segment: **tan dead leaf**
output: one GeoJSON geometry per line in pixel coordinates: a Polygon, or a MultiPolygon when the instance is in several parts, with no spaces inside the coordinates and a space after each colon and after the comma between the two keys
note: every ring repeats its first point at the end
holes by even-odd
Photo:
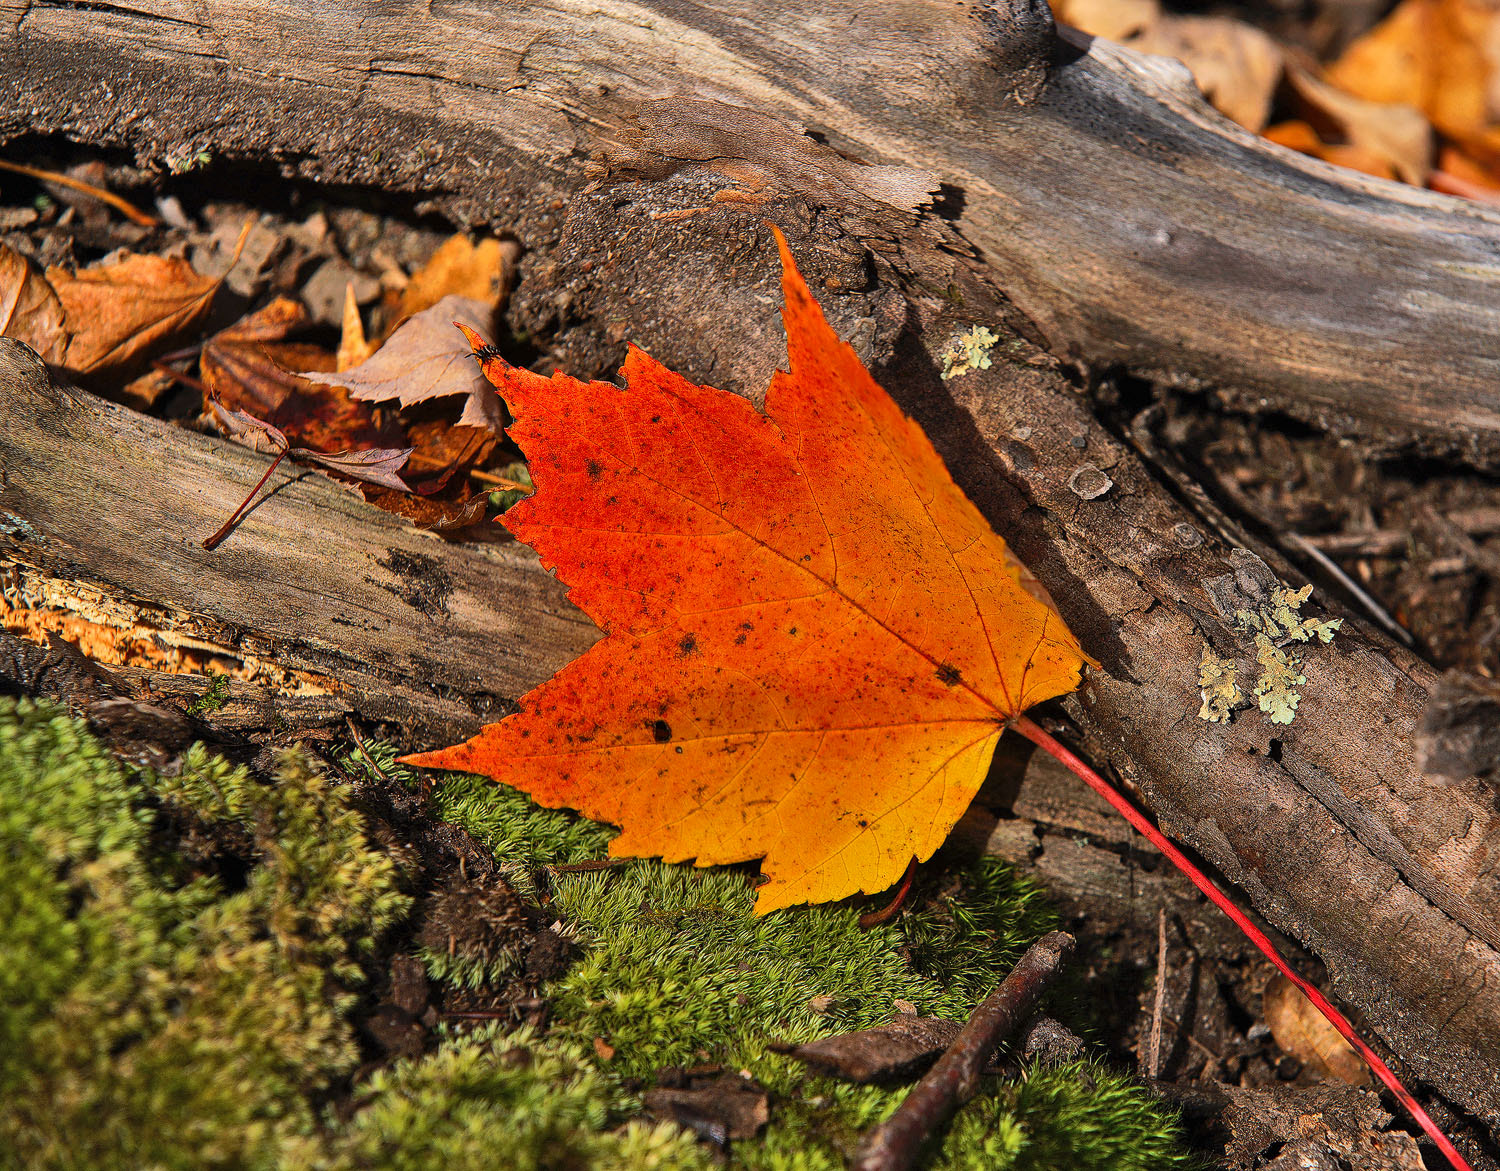
{"type": "Polygon", "coordinates": [[[487,429],[497,435],[504,424],[500,400],[474,360],[471,348],[453,322],[460,321],[487,336],[493,314],[492,305],[470,297],[448,296],[404,322],[372,357],[355,368],[334,375],[306,372],[308,377],[327,385],[346,388],[356,400],[373,402],[397,398],[402,406],[455,395],[467,396],[459,425],[487,429]]]}
{"type": "Polygon", "coordinates": [[[1158,0],[1053,0],[1052,9],[1056,19],[1091,35],[1121,43],[1155,25],[1163,17],[1158,0]]]}
{"type": "Polygon", "coordinates": [[[1328,71],[1329,81],[1352,94],[1372,102],[1406,104],[1421,110],[1443,132],[1457,139],[1472,135],[1500,122],[1500,7],[1491,0],[1404,0],[1388,17],[1352,44],[1328,71]]]}
{"type": "Polygon", "coordinates": [[[1352,1085],[1369,1085],[1370,1073],[1362,1059],[1333,1026],[1285,976],[1278,974],[1271,979],[1262,996],[1263,1014],[1277,1044],[1282,1050],[1325,1075],[1352,1085]]]}
{"type": "Polygon", "coordinates": [[[352,282],[347,284],[343,309],[341,338],[336,357],[335,371],[341,373],[359,365],[370,357],[376,349],[375,345],[367,341],[354,288],[352,282]]]}
{"type": "Polygon", "coordinates": [[[1052,6],[1056,18],[1087,33],[1115,41],[1137,52],[1175,58],[1187,66],[1200,90],[1217,110],[1252,132],[1259,132],[1266,124],[1283,65],[1283,51],[1269,36],[1248,24],[1219,16],[1177,16],[1164,13],[1157,0],[1062,0],[1052,6]]]}
{"type": "Polygon", "coordinates": [[[495,238],[485,238],[476,242],[466,235],[458,233],[441,245],[425,265],[412,275],[401,295],[395,319],[398,323],[435,305],[445,297],[458,296],[476,299],[492,307],[498,304],[507,290],[509,278],[508,258],[514,251],[495,238]]]}
{"type": "Polygon", "coordinates": [[[1395,177],[1409,184],[1424,185],[1432,162],[1434,143],[1431,126],[1421,112],[1412,106],[1381,104],[1359,98],[1321,80],[1299,65],[1288,63],[1286,79],[1299,102],[1303,118],[1315,129],[1324,147],[1315,153],[1328,161],[1376,174],[1395,177]]]}
{"type": "Polygon", "coordinates": [[[150,255],[125,254],[115,260],[73,272],[54,266],[46,274],[63,308],[71,336],[63,362],[70,370],[87,375],[118,374],[143,363],[151,349],[164,347],[191,331],[206,315],[220,281],[200,275],[183,259],[150,255]]]}
{"type": "Polygon", "coordinates": [[[63,306],[50,283],[27,259],[4,244],[0,244],[0,335],[22,341],[33,349],[46,362],[60,364],[66,352],[68,337],[64,327],[65,315],[63,306]]]}
{"type": "Polygon", "coordinates": [[[1216,109],[1249,131],[1258,133],[1267,123],[1274,93],[1283,73],[1283,51],[1268,35],[1243,22],[1216,16],[1167,16],[1123,43],[1140,52],[1176,58],[1188,67],[1200,89],[1216,109]]]}

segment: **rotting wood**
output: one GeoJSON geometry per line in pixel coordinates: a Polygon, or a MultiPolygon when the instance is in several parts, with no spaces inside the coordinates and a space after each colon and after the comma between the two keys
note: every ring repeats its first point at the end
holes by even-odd
{"type": "Polygon", "coordinates": [[[265,0],[145,0],[127,7],[0,0],[0,143],[50,134],[128,150],[162,171],[200,155],[270,164],[295,177],[406,192],[463,220],[513,229],[541,256],[558,240],[567,206],[587,183],[708,168],[837,210],[912,278],[938,288],[968,272],[1009,297],[1062,357],[1236,391],[1248,405],[1270,405],[1392,445],[1454,450],[1493,464],[1500,455],[1500,210],[1365,177],[1296,155],[1240,131],[1203,104],[1180,65],[1055,30],[1042,0],[957,5],[944,1],[805,0],[770,6],[739,0],[659,0],[580,6],[555,0],[517,5],[284,5],[265,0]]]}
{"type": "MultiPolygon", "coordinates": [[[[1253,652],[1214,612],[1201,583],[1231,569],[1230,549],[1202,528],[1090,414],[1079,394],[1018,337],[1001,342],[994,367],[944,383],[921,339],[947,336],[954,306],[937,299],[906,301],[880,278],[868,290],[824,298],[836,328],[854,337],[903,406],[927,429],[961,485],[1052,591],[1071,627],[1105,666],[1067,706],[1167,826],[1239,885],[1266,918],[1322,956],[1340,993],[1420,1076],[1492,1124],[1500,1119],[1500,961],[1492,939],[1500,908],[1493,855],[1500,834],[1493,802],[1472,778],[1447,787],[1425,783],[1412,760],[1411,739],[1434,679],[1430,668],[1356,621],[1304,657],[1305,697],[1293,725],[1275,728],[1252,710],[1225,727],[1198,721],[1197,664],[1204,644],[1247,665],[1253,652]],[[1067,486],[1082,460],[1105,470],[1115,486],[1098,499],[1082,500],[1067,486]]],[[[339,681],[353,711],[407,725],[417,747],[467,733],[592,644],[597,635],[527,550],[511,545],[449,545],[413,530],[320,476],[292,471],[216,553],[198,548],[264,469],[267,457],[50,385],[27,350],[0,342],[0,529],[10,558],[195,616],[221,647],[247,646],[339,681]]],[[[714,368],[752,384],[785,355],[772,313],[776,274],[764,217],[786,224],[813,288],[828,290],[858,252],[858,241],[792,203],[750,208],[720,203],[688,218],[663,218],[703,202],[700,187],[675,180],[578,203],[559,254],[575,302],[588,310],[562,347],[576,358],[604,363],[612,321],[638,322],[649,349],[699,380],[714,368]],[[582,262],[609,242],[634,278],[582,262]]],[[[1295,585],[1295,569],[1266,556],[1295,585]]]]}

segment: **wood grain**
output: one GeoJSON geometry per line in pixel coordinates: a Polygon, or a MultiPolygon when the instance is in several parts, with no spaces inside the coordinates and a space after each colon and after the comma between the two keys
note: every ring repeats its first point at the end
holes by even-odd
{"type": "Polygon", "coordinates": [[[0,142],[49,133],[130,149],[151,166],[198,153],[272,163],[288,175],[410,191],[464,219],[506,226],[543,254],[558,237],[566,204],[585,183],[629,171],[660,177],[675,168],[721,166],[875,224],[889,253],[909,234],[939,240],[1023,310],[1056,353],[1098,369],[1120,366],[1196,386],[1220,386],[1328,425],[1493,462],[1500,449],[1500,211],[1340,170],[1250,137],[1204,106],[1180,66],[1071,34],[1058,40],[1042,3],[954,4],[938,0],[800,0],[770,7],[745,0],[542,0],[521,4],[143,0],[130,6],[0,0],[0,142]],[[914,192],[939,187],[937,206],[914,213],[914,192]]]}

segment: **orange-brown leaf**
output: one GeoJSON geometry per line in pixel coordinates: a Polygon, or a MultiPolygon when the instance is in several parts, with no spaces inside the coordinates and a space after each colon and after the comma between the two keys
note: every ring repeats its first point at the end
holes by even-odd
{"type": "Polygon", "coordinates": [[[66,351],[68,336],[64,328],[64,309],[50,283],[22,255],[0,243],[0,336],[13,338],[28,344],[47,362],[60,363],[66,351]]]}
{"type": "Polygon", "coordinates": [[[346,389],[317,385],[291,371],[329,369],[335,364],[334,356],[313,345],[286,340],[308,324],[309,314],[300,302],[280,296],[261,309],[215,335],[204,346],[201,361],[202,378],[208,390],[228,408],[242,410],[283,430],[292,442],[324,452],[361,448],[401,446],[402,435],[397,428],[378,425],[370,408],[351,399],[346,389]]]}
{"type": "Polygon", "coordinates": [[[144,363],[153,349],[160,349],[189,332],[207,313],[220,280],[200,275],[184,260],[150,255],[127,254],[112,262],[70,272],[54,265],[46,274],[62,305],[72,337],[64,360],[67,367],[83,375],[117,374],[144,363]]]}
{"type": "Polygon", "coordinates": [[[483,351],[484,367],[515,415],[510,434],[528,457],[536,491],[503,518],[571,588],[570,597],[608,636],[580,659],[522,699],[519,711],[460,746],[408,759],[423,766],[485,772],[553,807],[566,806],[623,827],[610,852],[710,865],[763,858],[758,911],[884,889],[939,846],[978,790],[1005,722],[1024,708],[1077,686],[1083,654],[1043,592],[954,483],[927,437],[889,398],[827,325],[779,234],[791,372],[774,376],[763,415],[737,396],[690,383],[631,347],[622,372],[626,387],[534,375],[483,351]]]}

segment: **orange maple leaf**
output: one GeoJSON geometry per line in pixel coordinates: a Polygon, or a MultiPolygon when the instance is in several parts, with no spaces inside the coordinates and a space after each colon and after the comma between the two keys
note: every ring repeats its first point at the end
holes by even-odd
{"type": "Polygon", "coordinates": [[[1026,707],[1076,688],[1085,656],[1044,592],[952,480],[927,436],[884,392],[824,320],[779,231],[790,372],[774,375],[763,414],[736,395],[690,383],[632,346],[622,369],[625,386],[535,375],[479,348],[484,370],[516,417],[509,433],[528,458],[536,493],[507,512],[504,523],[571,587],[569,596],[607,635],[589,652],[520,700],[520,710],[460,746],[404,758],[408,764],[485,773],[552,807],[566,806],[623,828],[609,852],[709,865],[763,858],[757,912],[884,889],[939,847],[980,787],[1002,729],[1026,707]]]}

